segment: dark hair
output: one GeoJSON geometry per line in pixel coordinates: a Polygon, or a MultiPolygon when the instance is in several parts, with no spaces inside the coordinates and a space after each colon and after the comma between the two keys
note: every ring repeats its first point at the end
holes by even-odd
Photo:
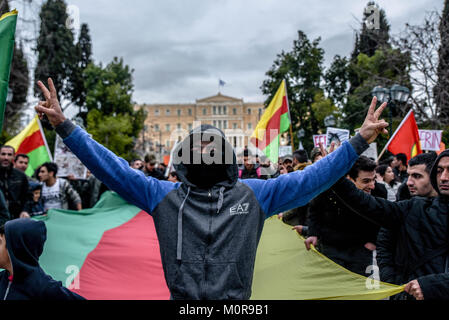
{"type": "Polygon", "coordinates": [[[179,180],[179,176],[176,171],[171,171],[169,174],[174,177],[178,180],[179,180]]]}
{"type": "Polygon", "coordinates": [[[353,180],[357,179],[358,176],[360,171],[373,171],[375,170],[377,165],[376,165],[375,161],[374,161],[369,158],[365,156],[360,156],[356,161],[348,173],[348,174],[353,180]]]}
{"type": "Polygon", "coordinates": [[[55,178],[58,171],[58,167],[56,163],[51,162],[47,162],[43,164],[42,163],[41,167],[46,167],[49,173],[50,172],[54,172],[54,174],[55,178]]]}
{"type": "Polygon", "coordinates": [[[297,160],[299,164],[300,163],[304,163],[308,162],[308,155],[306,151],[304,150],[297,150],[293,152],[293,158],[297,160]]]}
{"type": "Polygon", "coordinates": [[[9,148],[13,150],[13,153],[15,153],[15,148],[9,145],[2,145],[0,148],[0,150],[4,148],[9,148]]]}
{"type": "Polygon", "coordinates": [[[403,153],[399,153],[395,155],[396,159],[402,162],[403,165],[407,166],[407,156],[403,153]]]}
{"type": "Polygon", "coordinates": [[[319,147],[315,147],[311,150],[310,154],[310,158],[312,162],[313,162],[318,155],[321,155],[321,149],[319,147]]]}
{"type": "Polygon", "coordinates": [[[151,154],[147,154],[146,156],[145,154],[144,160],[146,163],[155,162],[156,162],[156,158],[155,155],[151,154]]]}
{"type": "Polygon", "coordinates": [[[437,158],[437,156],[436,152],[432,151],[432,152],[420,154],[410,159],[408,163],[409,167],[410,167],[423,164],[426,166],[425,171],[430,174],[432,167],[434,163],[437,158]]]}
{"type": "Polygon", "coordinates": [[[29,156],[25,154],[21,153],[19,155],[18,153],[15,157],[15,161],[17,161],[19,157],[25,158],[29,160],[29,156]]]}
{"type": "Polygon", "coordinates": [[[0,226],[0,235],[5,235],[5,225],[4,224],[0,226]]]}
{"type": "Polygon", "coordinates": [[[377,166],[375,170],[377,171],[375,172],[379,174],[383,177],[384,176],[386,171],[389,166],[390,165],[384,164],[377,166]]]}

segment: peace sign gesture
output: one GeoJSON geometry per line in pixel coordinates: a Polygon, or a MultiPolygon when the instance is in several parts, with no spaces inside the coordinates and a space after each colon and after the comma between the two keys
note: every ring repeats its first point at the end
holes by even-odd
{"type": "Polygon", "coordinates": [[[48,90],[46,86],[40,81],[37,83],[41,90],[45,98],[45,101],[40,101],[35,109],[38,114],[39,118],[42,119],[45,112],[52,126],[55,127],[60,124],[66,120],[61,108],[57,97],[57,93],[53,82],[51,78],[48,78],[48,85],[50,90],[48,90]]]}
{"type": "Polygon", "coordinates": [[[377,137],[379,133],[388,134],[388,132],[385,128],[389,125],[383,119],[379,120],[381,114],[387,105],[385,101],[376,111],[377,97],[373,97],[371,104],[364,122],[361,127],[359,131],[360,135],[365,139],[367,143],[373,142],[377,137]]]}

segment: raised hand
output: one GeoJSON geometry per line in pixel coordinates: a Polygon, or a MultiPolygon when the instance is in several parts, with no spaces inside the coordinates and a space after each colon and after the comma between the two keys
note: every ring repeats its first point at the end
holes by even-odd
{"type": "Polygon", "coordinates": [[[38,114],[39,118],[42,119],[45,113],[47,115],[48,119],[53,127],[55,127],[60,124],[66,120],[66,118],[63,113],[61,108],[57,97],[57,93],[53,82],[51,78],[48,78],[48,85],[50,90],[48,90],[46,86],[40,81],[37,83],[41,90],[45,98],[45,101],[40,101],[35,109],[38,114]]]}
{"type": "Polygon", "coordinates": [[[378,120],[381,114],[387,105],[385,101],[376,111],[377,97],[373,97],[371,104],[364,122],[361,127],[359,132],[362,137],[369,143],[373,142],[378,137],[379,133],[388,134],[386,127],[388,127],[388,123],[383,120],[384,119],[378,120]]]}

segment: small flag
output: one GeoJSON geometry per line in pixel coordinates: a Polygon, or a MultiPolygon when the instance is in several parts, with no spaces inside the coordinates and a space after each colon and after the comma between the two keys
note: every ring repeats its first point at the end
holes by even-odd
{"type": "Polygon", "coordinates": [[[41,126],[37,114],[32,121],[27,126],[27,127],[16,136],[5,144],[14,147],[16,154],[25,154],[29,156],[29,164],[27,169],[24,173],[31,177],[36,169],[45,162],[52,161],[48,146],[41,126]]]}
{"type": "Polygon", "coordinates": [[[288,130],[291,123],[287,95],[285,80],[283,80],[273,99],[263,114],[251,137],[251,143],[262,151],[273,163],[277,163],[278,160],[280,135],[288,130]]]}
{"type": "Polygon", "coordinates": [[[220,79],[219,80],[219,86],[223,86],[227,83],[226,82],[220,79]]]}
{"type": "Polygon", "coordinates": [[[2,129],[3,125],[4,114],[6,106],[6,101],[8,90],[10,70],[14,47],[14,39],[16,27],[17,16],[18,12],[15,10],[4,14],[0,18],[0,130],[2,129]]]}
{"type": "Polygon", "coordinates": [[[402,153],[406,154],[408,161],[415,156],[422,153],[420,142],[418,129],[414,115],[413,111],[411,109],[405,117],[398,127],[393,135],[390,139],[387,144],[387,150],[394,154],[402,153]]]}

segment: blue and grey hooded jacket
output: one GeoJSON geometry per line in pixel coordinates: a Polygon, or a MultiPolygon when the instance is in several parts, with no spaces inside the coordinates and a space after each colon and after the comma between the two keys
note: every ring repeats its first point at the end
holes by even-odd
{"type": "Polygon", "coordinates": [[[7,222],[4,227],[5,232],[6,246],[11,262],[13,273],[12,279],[6,270],[0,272],[0,298],[4,300],[80,300],[84,298],[63,287],[61,281],[56,281],[46,274],[39,265],[39,258],[42,253],[46,237],[46,228],[44,222],[30,219],[16,219],[7,222]]]}
{"type": "MultiPolygon", "coordinates": [[[[152,215],[158,236],[163,267],[167,284],[173,299],[250,299],[256,251],[265,219],[275,214],[304,205],[316,196],[330,187],[341,177],[347,173],[357,158],[369,146],[359,134],[344,144],[338,150],[302,171],[298,171],[267,180],[251,179],[239,180],[235,155],[232,151],[234,161],[227,169],[227,180],[217,184],[208,190],[199,189],[187,179],[187,168],[181,164],[174,167],[182,180],[179,184],[147,177],[141,172],[130,168],[127,161],[118,157],[89,137],[88,133],[67,120],[56,128],[57,133],[62,137],[64,142],[95,176],[126,200],[152,215]]],[[[210,130],[224,139],[224,134],[213,126],[203,126],[193,130],[210,130]]],[[[226,141],[226,148],[233,148],[226,141]]]]}

